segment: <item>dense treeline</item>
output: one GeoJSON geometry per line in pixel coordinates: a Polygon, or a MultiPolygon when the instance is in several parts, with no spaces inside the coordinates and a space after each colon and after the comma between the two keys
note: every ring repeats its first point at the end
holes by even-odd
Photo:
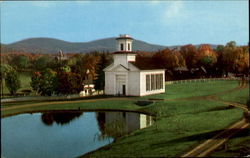
{"type": "MultiPolygon", "coordinates": [[[[76,54],[72,53],[62,56],[62,54],[57,54],[57,56],[49,54],[36,54],[20,52],[13,53],[1,53],[1,87],[2,89],[4,79],[11,94],[14,95],[20,87],[20,80],[17,72],[30,72],[32,81],[30,84],[33,90],[39,95],[68,94],[79,93],[83,88],[83,84],[91,83],[95,83],[95,89],[101,90],[104,89],[104,74],[103,69],[112,62],[112,54],[108,52],[92,52],[85,54],[76,54]]],[[[171,49],[167,48],[156,52],[138,52],[136,62],[143,64],[148,63],[154,67],[166,69],[167,80],[185,79],[189,78],[212,77],[217,77],[228,76],[229,73],[248,75],[249,63],[249,46],[237,46],[235,42],[231,41],[225,45],[219,45],[216,49],[212,49],[210,45],[204,44],[201,45],[197,48],[191,44],[183,46],[179,48],[171,49]]]]}
{"type": "Polygon", "coordinates": [[[177,49],[167,49],[156,51],[153,55],[143,54],[136,57],[141,63],[145,60],[150,63],[154,65],[154,67],[166,69],[167,80],[186,79],[192,78],[211,77],[228,77],[228,73],[247,75],[249,68],[249,46],[236,46],[236,42],[232,41],[223,46],[224,45],[219,45],[216,49],[212,49],[209,45],[205,44],[201,45],[197,48],[191,44],[183,46],[177,49]]]}

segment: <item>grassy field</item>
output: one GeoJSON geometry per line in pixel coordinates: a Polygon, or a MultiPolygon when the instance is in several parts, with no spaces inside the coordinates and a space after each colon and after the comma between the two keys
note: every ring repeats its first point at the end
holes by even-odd
{"type": "Polygon", "coordinates": [[[239,91],[235,91],[231,93],[230,93],[220,96],[220,99],[227,101],[235,102],[243,104],[247,104],[247,99],[245,99],[249,97],[249,86],[246,87],[246,88],[238,90],[239,91]]]}
{"type": "MultiPolygon", "coordinates": [[[[135,101],[150,98],[158,98],[171,99],[204,96],[214,94],[232,89],[238,86],[237,81],[214,81],[207,83],[191,83],[167,85],[165,94],[154,95],[141,98],[137,97],[118,98],[114,98],[67,101],[59,102],[61,101],[34,103],[25,103],[12,105],[7,103],[1,111],[1,117],[5,117],[14,114],[28,112],[35,112],[51,110],[96,110],[100,109],[105,110],[125,110],[149,113],[156,116],[156,121],[151,127],[135,131],[129,135],[117,139],[116,142],[104,147],[97,151],[81,157],[93,156],[94,157],[154,157],[179,156],[202,141],[211,137],[221,130],[240,119],[242,116],[243,110],[236,108],[228,108],[228,106],[219,102],[206,100],[195,98],[192,100],[183,100],[157,101],[147,106],[137,106],[135,101]],[[9,111],[3,109],[10,107],[9,111]]],[[[239,100],[243,102],[248,99],[245,91],[248,91],[248,87],[239,91],[233,91],[217,97],[223,99],[238,102],[239,100]]]]}

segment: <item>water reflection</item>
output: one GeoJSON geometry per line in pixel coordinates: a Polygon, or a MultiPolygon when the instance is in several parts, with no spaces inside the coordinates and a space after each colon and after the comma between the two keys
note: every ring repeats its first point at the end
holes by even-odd
{"type": "Polygon", "coordinates": [[[29,114],[22,114],[1,119],[1,156],[4,157],[18,158],[22,157],[49,158],[65,158],[76,157],[104,146],[112,142],[117,138],[129,133],[135,130],[140,129],[152,124],[153,120],[152,117],[142,114],[127,112],[84,112],[74,111],[76,112],[69,111],[71,112],[52,112],[29,114]]]}
{"type": "Polygon", "coordinates": [[[115,139],[138,129],[141,129],[146,127],[152,125],[153,121],[153,117],[148,115],[135,113],[129,112],[97,112],[96,115],[97,120],[99,127],[100,132],[101,130],[101,134],[99,135],[99,139],[103,139],[109,137],[115,138],[115,139]]]}
{"type": "Polygon", "coordinates": [[[62,111],[58,111],[60,112],[48,112],[42,113],[41,118],[42,122],[46,125],[51,126],[53,123],[54,122],[61,125],[67,124],[74,120],[75,119],[80,117],[83,113],[83,112],[76,111],[72,112],[73,111],[68,112],[62,111]]]}

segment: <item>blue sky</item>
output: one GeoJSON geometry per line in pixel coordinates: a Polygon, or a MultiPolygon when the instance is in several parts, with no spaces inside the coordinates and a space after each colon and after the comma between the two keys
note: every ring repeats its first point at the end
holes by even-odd
{"type": "Polygon", "coordinates": [[[248,1],[227,1],[222,1],[91,1],[32,1],[0,2],[1,8],[1,43],[7,44],[28,38],[37,37],[50,37],[72,42],[85,42],[103,38],[118,36],[120,34],[128,34],[137,39],[151,43],[169,46],[172,45],[195,44],[205,43],[216,44],[225,44],[230,41],[234,40],[238,45],[246,45],[249,40],[249,26],[248,1]]]}

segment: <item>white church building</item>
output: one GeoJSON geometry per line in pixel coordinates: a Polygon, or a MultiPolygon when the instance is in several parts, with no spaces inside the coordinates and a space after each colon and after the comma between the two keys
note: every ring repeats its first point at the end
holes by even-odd
{"type": "Polygon", "coordinates": [[[105,75],[105,95],[112,95],[135,96],[142,96],[161,93],[165,92],[165,69],[153,69],[148,63],[148,66],[140,66],[136,64],[136,54],[138,53],[132,51],[132,44],[133,38],[127,35],[120,35],[120,37],[116,38],[117,42],[117,51],[113,53],[114,62],[110,65],[104,69],[105,75]]]}

